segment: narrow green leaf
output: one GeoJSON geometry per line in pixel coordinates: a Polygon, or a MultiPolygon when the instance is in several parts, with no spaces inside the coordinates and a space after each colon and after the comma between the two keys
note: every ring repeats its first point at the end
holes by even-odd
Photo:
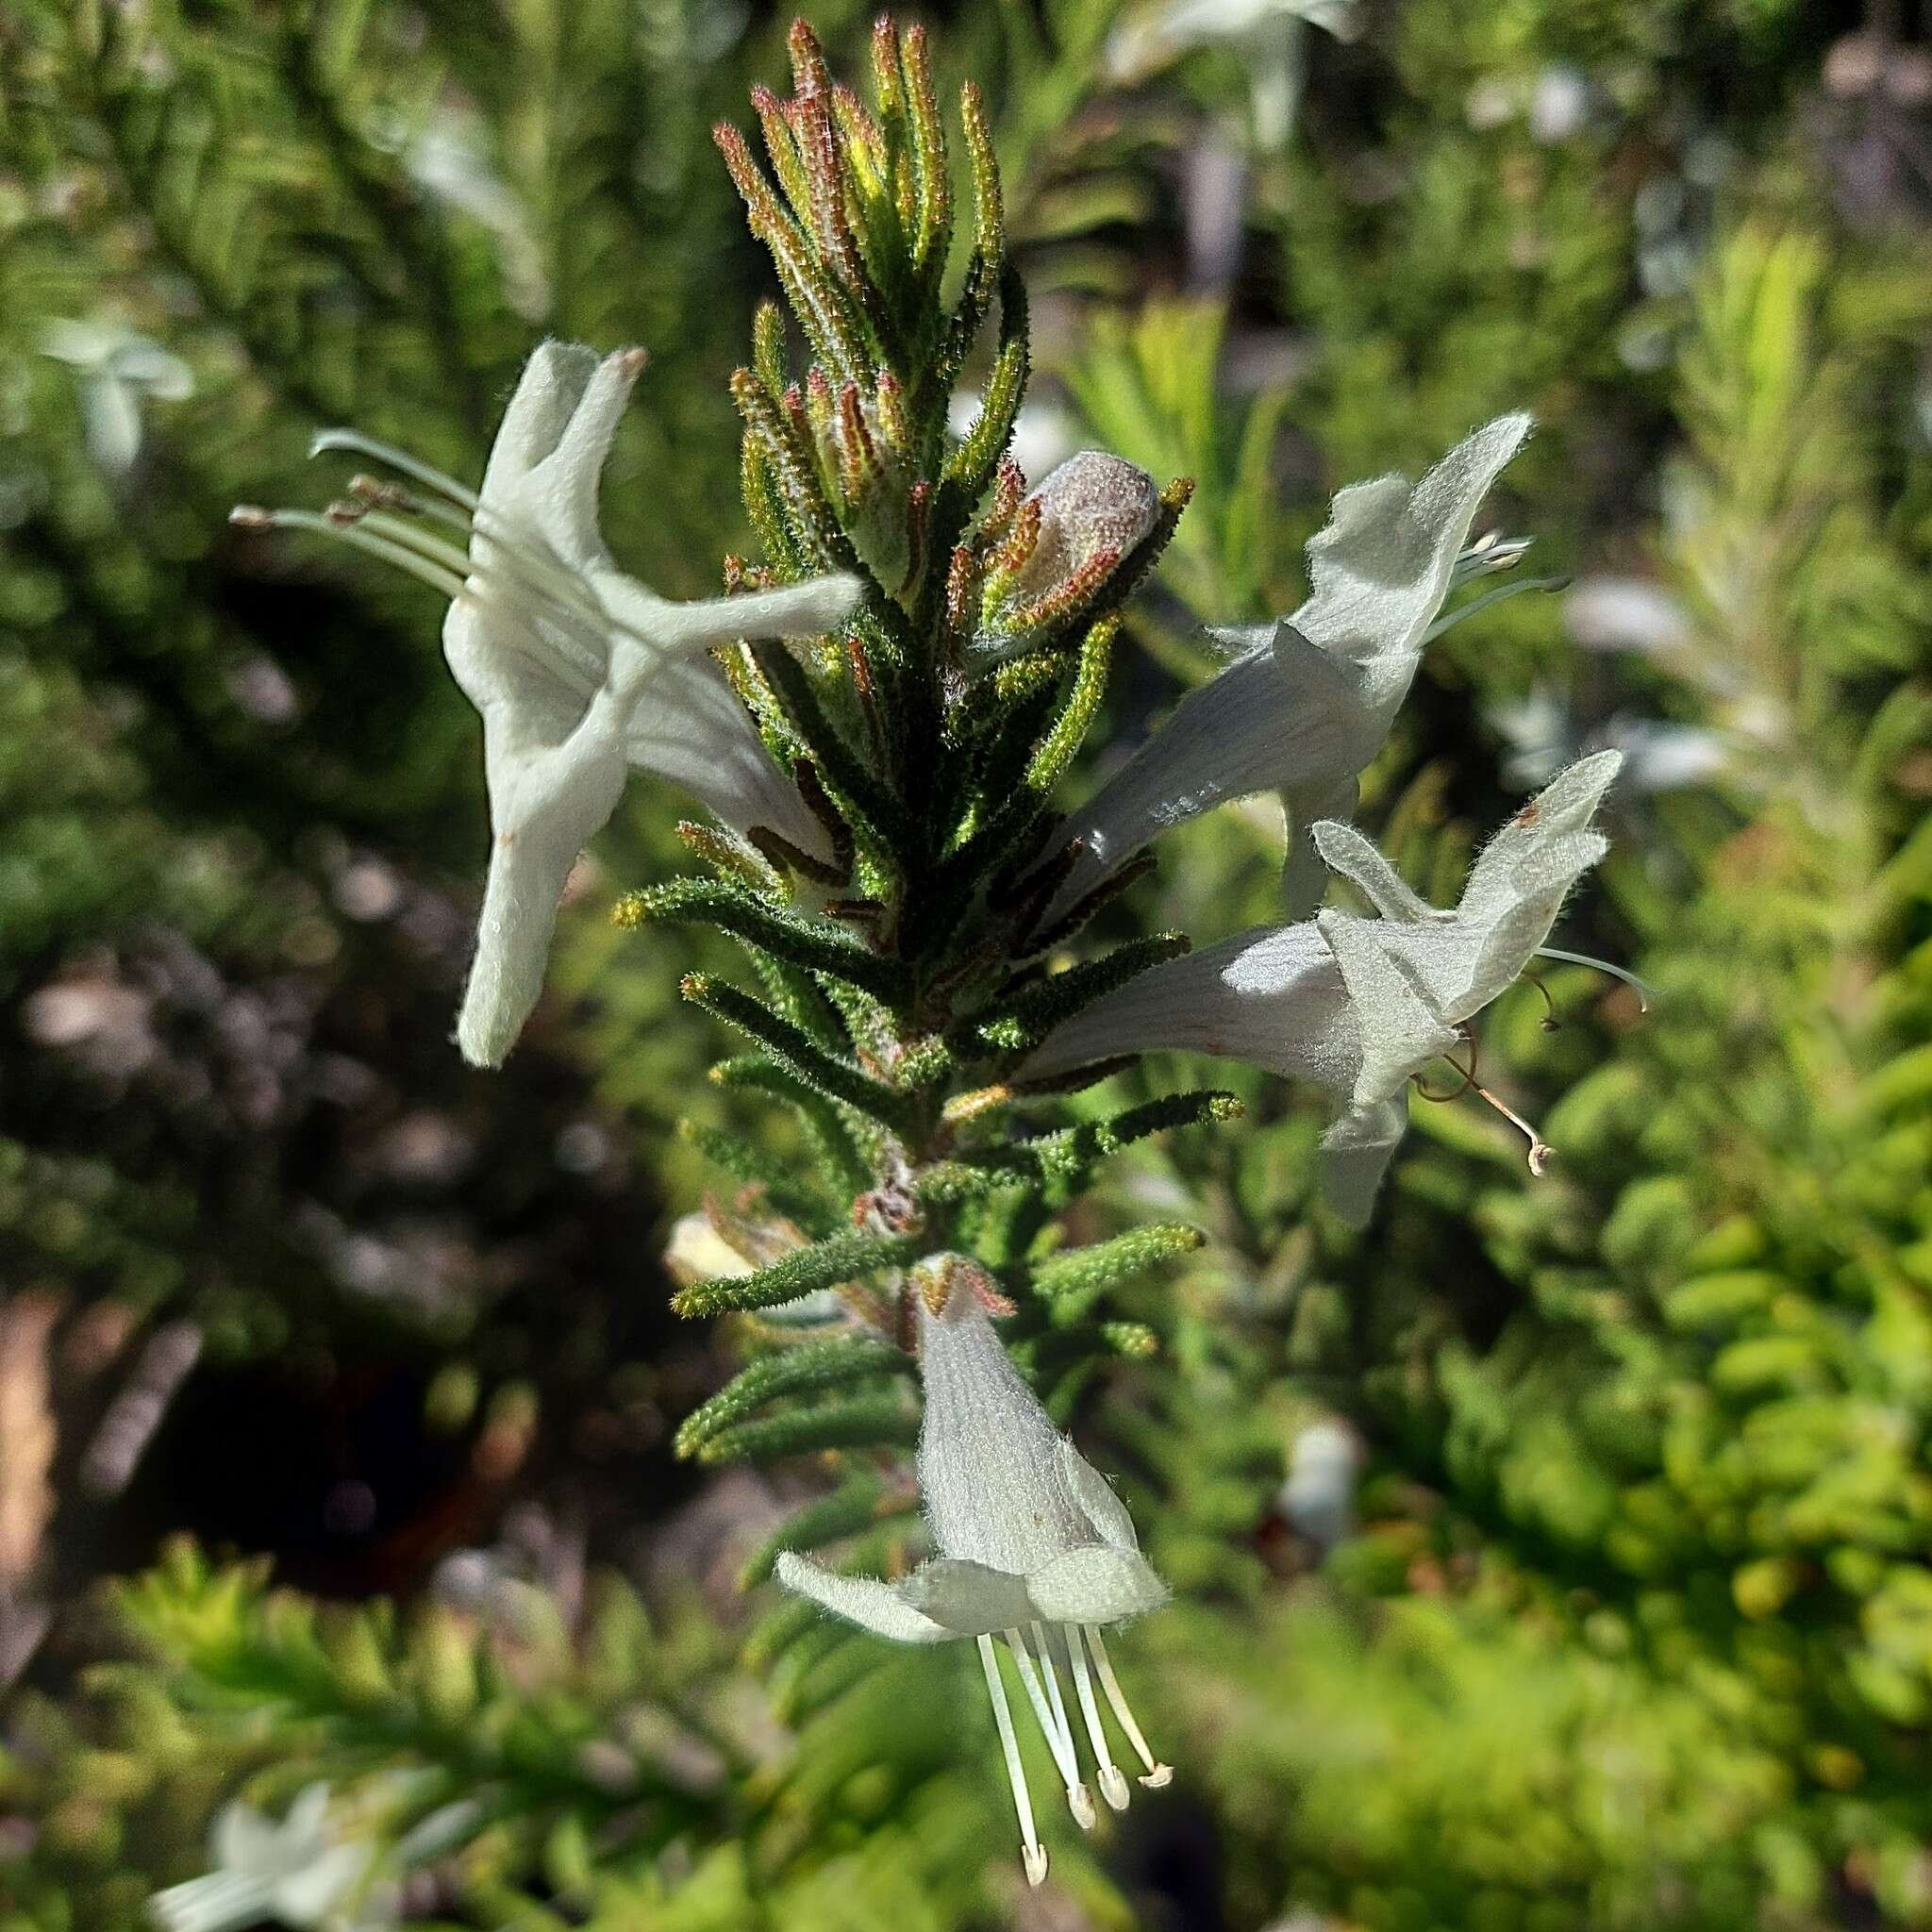
{"type": "Polygon", "coordinates": [[[708,1161],[742,1185],[758,1188],[773,1208],[797,1221],[810,1233],[830,1232],[839,1210],[826,1193],[799,1173],[796,1162],[787,1162],[737,1135],[688,1119],[679,1122],[679,1135],[708,1161]]]}
{"type": "Polygon", "coordinates": [[[1234,1120],[1245,1110],[1235,1095],[1219,1090],[1200,1090],[1164,1096],[1101,1120],[1088,1122],[1020,1143],[1008,1156],[1031,1161],[1041,1176],[1063,1182],[1078,1181],[1097,1163],[1141,1140],[1173,1129],[1234,1120]]]}
{"type": "Polygon", "coordinates": [[[904,1127],[908,1116],[908,1096],[874,1078],[853,1063],[825,1051],[800,1029],[740,990],[704,974],[690,974],[679,984],[684,997],[749,1035],[808,1086],[849,1105],[895,1129],[904,1127]]]}
{"type": "Polygon", "coordinates": [[[920,835],[899,802],[855,755],[825,713],[800,663],[783,644],[766,643],[754,646],[753,654],[761,673],[783,707],[787,718],[833,794],[841,801],[858,834],[905,863],[917,855],[920,835]]]}
{"type": "Polygon", "coordinates": [[[837,1104],[763,1054],[735,1056],[713,1066],[710,1076],[715,1084],[729,1091],[757,1092],[780,1102],[793,1110],[817,1163],[833,1184],[853,1194],[870,1184],[873,1173],[845,1116],[837,1104]]]}
{"type": "Polygon", "coordinates": [[[918,1440],[919,1416],[899,1394],[883,1394],[851,1399],[752,1421],[718,1432],[697,1454],[708,1465],[730,1461],[769,1462],[795,1456],[836,1450],[910,1445],[918,1440]]]}
{"type": "Polygon", "coordinates": [[[1018,1052],[1037,1044],[1056,1025],[1155,966],[1186,955],[1191,943],[1183,933],[1170,932],[1125,943],[1101,957],[1028,985],[1023,991],[971,1021],[972,1037],[995,1050],[1018,1052]]]}
{"type": "Polygon", "coordinates": [[[774,1307],[913,1259],[922,1248],[920,1238],[908,1236],[879,1237],[844,1232],[796,1250],[769,1266],[740,1277],[724,1277],[687,1288],[674,1297],[672,1307],[678,1314],[692,1317],[774,1307]]]}
{"type": "Polygon", "coordinates": [[[611,913],[615,923],[631,929],[647,923],[697,923],[710,924],[796,967],[841,978],[890,1003],[905,997],[906,973],[898,961],[882,957],[842,930],[828,924],[806,920],[773,906],[734,881],[686,877],[625,895],[611,913]]]}
{"type": "Polygon", "coordinates": [[[1174,1257],[1198,1249],[1207,1238],[1201,1230],[1184,1223],[1165,1223],[1134,1229],[1107,1241],[1057,1254],[1034,1264],[1030,1275],[1034,1291],[1053,1304],[1056,1324],[1079,1317],[1098,1295],[1174,1257]]]}
{"type": "Polygon", "coordinates": [[[912,1357],[886,1341],[872,1339],[841,1338],[787,1347],[753,1360],[721,1390],[688,1416],[676,1433],[675,1447],[679,1457],[694,1456],[722,1429],[742,1423],[757,1409],[783,1396],[793,1396],[871,1375],[911,1374],[912,1357]]]}

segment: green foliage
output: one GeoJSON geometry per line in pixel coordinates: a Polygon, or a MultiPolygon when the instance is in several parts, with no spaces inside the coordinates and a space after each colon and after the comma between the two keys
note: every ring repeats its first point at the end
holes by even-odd
{"type": "MultiPolygon", "coordinates": [[[[909,1260],[953,1247],[987,1265],[1016,1356],[1134,1513],[1177,1600],[1122,1660],[1212,1855],[1193,1851],[1174,1797],[1136,1805],[1145,1838],[1056,1848],[1055,1880],[1093,1925],[1588,1926],[1596,1932],[1932,1924],[1932,837],[1925,825],[1931,466],[1922,427],[1931,281],[1910,197],[1874,186],[1875,96],[1820,85],[1820,24],[1786,4],[1470,9],[1416,0],[1345,47],[1311,30],[1300,125],[1280,152],[1246,153],[1240,275],[1214,288],[1183,255],[1209,169],[1245,113],[1243,59],[1202,49],[1134,88],[1103,74],[1114,8],[1054,4],[970,14],[931,49],[836,6],[814,17],[841,69],[872,75],[864,105],[831,87],[809,38],[793,37],[798,92],[717,164],[708,129],[771,77],[779,37],[713,8],[218,4],[190,9],[25,4],[9,24],[0,126],[0,1263],[65,1300],[53,1363],[59,1490],[38,1567],[0,1590],[63,1613],[0,1725],[0,1929],[133,1932],[155,1888],[193,1874],[209,1816],[239,1790],[277,1811],[313,1776],[353,1793],[386,1847],[452,1807],[458,1830],[409,1874],[415,1922],[870,1932],[1006,1924],[1014,1915],[972,1658],[896,1653],[758,1591],[779,1553],[898,1574],[924,1551],[904,1446],[919,1425],[896,1296],[909,1260]],[[1419,1104],[1389,1198],[1366,1240],[1344,1236],[1312,1202],[1314,1121],[1268,1083],[1221,1064],[1122,1068],[1084,1091],[1016,1090],[1017,1058],[1056,1020],[1182,943],[1274,910],[1278,824],[1245,808],[1163,841],[1159,877],[1139,868],[1050,931],[1055,806],[1207,664],[1194,620],[1274,615],[1301,594],[1300,547],[1339,483],[1415,467],[1483,417],[1518,404],[1541,428],[1493,512],[1541,569],[1644,575],[1674,601],[1674,637],[1644,653],[1565,646],[1563,606],[1532,595],[1448,632],[1365,790],[1366,822],[1417,886],[1441,895],[1513,781],[1500,721],[1534,686],[1580,735],[1628,715],[1713,730],[1723,761],[1703,782],[1632,799],[1591,943],[1658,989],[1650,1013],[1563,964],[1493,1012],[1485,1060],[1559,1151],[1534,1189],[1501,1123],[1419,1104]],[[827,561],[866,575],[852,634],[822,647],[758,647],[729,668],[775,754],[828,824],[831,863],[705,828],[674,842],[656,799],[626,813],[562,926],[558,998],[491,1091],[460,1082],[442,1040],[482,840],[473,723],[438,662],[423,598],[341,558],[269,549],[222,521],[237,499],[306,496],[309,434],[347,420],[474,477],[502,396],[544,333],[651,346],[647,405],[612,458],[607,533],[624,564],[669,593],[803,576],[827,561]],[[181,1506],[84,1493],[75,1473],[108,1391],[75,1365],[185,1316],[227,1362],[299,1363],[338,1390],[376,1370],[417,1378],[483,1463],[537,1387],[517,1482],[566,1516],[587,1496],[594,1555],[675,1553],[643,1591],[497,1575],[483,1599],[327,1606],[180,1550],[84,1615],[92,1566],[138,1567],[181,1506]],[[1041,649],[961,674],[1023,489],[999,467],[1029,387],[1171,488],[1141,552],[1042,613],[1041,649]],[[683,1314],[733,1314],[709,1342],[656,1318],[654,1195],[621,1216],[608,1204],[625,1160],[706,1222],[744,1270],[683,1289],[683,1314]],[[1282,1521],[1283,1458],[1311,1416],[1360,1432],[1359,1528],[1324,1556],[1282,1521]],[[105,385],[46,352],[47,329],[129,327],[180,361],[190,392],[105,385]],[[476,1151],[447,1186],[384,1165],[425,1114],[476,1151]],[[752,1515],[727,1548],[678,1515],[698,1469],[752,1515]],[[62,1015],[142,1016],[130,1065],[62,1015]],[[1534,105],[1573,67],[1588,103],[1566,133],[1534,105]],[[365,864],[401,882],[397,910],[356,909],[365,864]],[[587,1124],[616,1144],[596,1174],[563,1171],[587,1124]],[[401,1257],[376,1294],[354,1273],[370,1240],[401,1257]],[[722,1019],[751,1049],[700,1081],[722,1019]],[[113,458],[111,411],[132,407],[136,452],[113,458]]],[[[504,1491],[466,1476],[418,1536],[432,1554],[489,1534],[504,1491]]],[[[11,1367],[0,1369],[0,1490],[22,1460],[11,1367]]]]}

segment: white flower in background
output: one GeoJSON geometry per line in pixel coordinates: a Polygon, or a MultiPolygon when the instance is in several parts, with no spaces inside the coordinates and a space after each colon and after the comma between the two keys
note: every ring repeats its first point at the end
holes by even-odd
{"type": "Polygon", "coordinates": [[[1692,641],[1695,630],[1685,606],[1664,587],[1649,579],[1598,574],[1579,580],[1562,599],[1563,619],[1573,641],[1585,650],[1609,653],[1628,651],[1668,662],[1679,659],[1692,641]]]}
{"type": "Polygon", "coordinates": [[[496,169],[489,153],[488,133],[479,117],[443,108],[432,125],[413,133],[398,126],[390,133],[410,179],[434,198],[470,216],[492,235],[498,246],[508,298],[518,314],[534,319],[550,308],[551,296],[542,250],[526,207],[496,169]]]}
{"type": "Polygon", "coordinates": [[[466,1059],[492,1067],[505,1058],[539,995],[564,881],[585,843],[612,815],[631,767],[680,782],[733,829],[767,828],[811,857],[828,857],[827,838],[798,793],[769,758],[754,725],[703,652],[745,638],[819,635],[842,622],[861,594],[857,578],[832,575],[783,589],[688,603],[667,601],[616,569],[598,528],[598,479],[644,355],[628,349],[601,359],[582,346],[550,342],[533,354],[502,421],[478,493],[401,452],[345,429],[324,433],[314,447],[367,453],[427,487],[430,496],[359,478],[355,501],[316,513],[240,509],[235,520],[250,526],[293,526],[332,534],[408,571],[451,597],[442,641],[451,671],[483,718],[485,770],[493,841],[476,950],[456,1031],[466,1059]]]}
{"type": "Polygon", "coordinates": [[[1353,0],[1162,0],[1138,10],[1115,28],[1106,50],[1108,76],[1118,82],[1135,82],[1168,65],[1195,47],[1227,45],[1241,57],[1250,80],[1255,142],[1260,148],[1279,148],[1291,133],[1305,80],[1307,27],[1317,26],[1341,41],[1352,40],[1358,29],[1353,0]]]}
{"type": "Polygon", "coordinates": [[[1604,89],[1583,70],[1560,61],[1544,67],[1533,76],[1485,75],[1473,86],[1464,103],[1467,125],[1478,132],[1491,130],[1520,117],[1525,119],[1531,139],[1542,146],[1559,143],[1584,131],[1607,104],[1604,89]]]}
{"type": "Polygon", "coordinates": [[[1115,1810],[1127,1806],[1129,1788],[1112,1755],[1094,1686],[1144,1767],[1143,1785],[1163,1786],[1173,1774],[1151,1753],[1118,1685],[1100,1628],[1160,1606],[1167,1590],[1141,1556],[1130,1518],[1108,1483],[1062,1436],[1017,1373],[990,1324],[988,1276],[964,1256],[931,1257],[915,1271],[924,1413],[916,1463],[937,1557],[894,1584],[838,1574],[794,1553],[779,1557],[778,1575],[784,1586],[879,1636],[912,1644],[976,1639],[1019,1819],[1026,1876],[1037,1886],[1046,1875],[1047,1856],[1039,1840],[997,1654],[1005,1648],[1052,1753],[1074,1817],[1086,1828],[1096,1817],[1059,1676],[1068,1671],[1102,1794],[1115,1810]]]}
{"type": "MultiPolygon", "coordinates": [[[[1310,922],[1251,931],[1150,970],[1057,1028],[1018,1071],[1023,1078],[1043,1077],[1122,1054],[1169,1048],[1245,1059],[1284,1076],[1308,1080],[1333,1093],[1343,1110],[1324,1139],[1324,1192],[1344,1219],[1362,1224],[1407,1122],[1406,1090],[1412,1076],[1465,1041],[1465,1024],[1524,974],[1533,957],[1574,958],[1544,943],[1571,887],[1607,849],[1591,823],[1623,759],[1604,751],[1569,769],[1506,824],[1476,858],[1457,908],[1441,911],[1420,899],[1368,841],[1347,824],[1324,821],[1311,829],[1322,861],[1366,894],[1380,917],[1325,911],[1310,922]]],[[[1532,1170],[1540,1174],[1548,1150],[1526,1124],[1508,1114],[1530,1136],[1532,1170]]],[[[1475,1080],[1473,1060],[1465,1083],[1507,1113],[1475,1080]]]]}
{"type": "Polygon", "coordinates": [[[1736,748],[1726,734],[1711,729],[1618,712],[1587,728],[1554,690],[1539,685],[1523,698],[1485,707],[1485,719],[1509,747],[1500,769],[1510,785],[1540,786],[1564,767],[1594,750],[1614,749],[1625,757],[1621,781],[1629,792],[1647,795],[1706,782],[1723,770],[1736,748]]]}
{"type": "Polygon", "coordinates": [[[1600,91],[1588,74],[1570,63],[1557,62],[1540,70],[1530,94],[1527,118],[1531,139],[1541,144],[1553,146],[1585,130],[1600,106],[1600,91]]]}
{"type": "Polygon", "coordinates": [[[194,377],[187,363],[150,338],[110,319],[87,323],[57,319],[41,332],[42,352],[76,371],[86,445],[93,461],[115,476],[126,474],[138,457],[143,437],[142,406],[147,399],[178,403],[193,394],[194,377]]]}
{"type": "Polygon", "coordinates": [[[1309,1423],[1294,1437],[1287,1477],[1277,1494],[1277,1507],[1288,1523],[1324,1555],[1354,1534],[1357,1527],[1356,1491],[1364,1458],[1361,1440],[1346,1422],[1328,1416],[1309,1423]]]}
{"type": "Polygon", "coordinates": [[[1288,910],[1298,918],[1313,908],[1326,881],[1307,833],[1315,818],[1349,816],[1356,807],[1357,775],[1374,757],[1407,692],[1425,643],[1473,606],[1438,624],[1442,602],[1457,582],[1516,561],[1522,543],[1493,543],[1464,554],[1470,525],[1484,496],[1530,431],[1530,417],[1515,413],[1494,421],[1458,444],[1416,484],[1396,474],[1349,487],[1334,497],[1328,523],[1307,546],[1312,594],[1285,621],[1211,632],[1234,656],[1226,668],[1183,698],[1168,721],[1095,795],[1058,828],[1056,847],[1079,840],[1077,860],[1045,915],[1056,919],[1164,830],[1224,803],[1271,790],[1281,791],[1289,816],[1288,910]]]}
{"type": "Polygon", "coordinates": [[[329,1823],[329,1786],[318,1782],[303,1790],[279,1825],[244,1802],[232,1802],[218,1815],[210,1834],[211,1872],[155,1894],[148,1903],[151,1915],[166,1932],[233,1932],[269,1919],[300,1932],[311,1927],[344,1932],[395,1923],[382,1899],[352,1913],[351,1901],[374,1862],[376,1849],[370,1843],[341,1838],[329,1823]]]}

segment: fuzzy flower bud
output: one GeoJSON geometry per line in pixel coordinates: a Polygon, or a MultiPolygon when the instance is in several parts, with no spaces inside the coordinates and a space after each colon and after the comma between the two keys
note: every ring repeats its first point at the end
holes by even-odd
{"type": "Polygon", "coordinates": [[[1008,532],[987,559],[972,648],[974,656],[989,661],[1015,655],[1091,604],[1122,564],[1154,531],[1161,514],[1161,498],[1152,476],[1135,465],[1103,452],[1088,450],[1065,459],[1022,503],[1008,532]]]}

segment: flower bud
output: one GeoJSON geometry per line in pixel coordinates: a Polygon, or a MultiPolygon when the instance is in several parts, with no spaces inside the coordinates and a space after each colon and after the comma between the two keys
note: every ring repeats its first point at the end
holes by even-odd
{"type": "Polygon", "coordinates": [[[1161,515],[1161,496],[1152,477],[1139,467],[1106,453],[1089,449],[1065,459],[1021,505],[1008,532],[987,559],[974,647],[978,654],[1008,656],[1061,624],[1094,598],[1119,568],[1153,533],[1161,515]]]}

